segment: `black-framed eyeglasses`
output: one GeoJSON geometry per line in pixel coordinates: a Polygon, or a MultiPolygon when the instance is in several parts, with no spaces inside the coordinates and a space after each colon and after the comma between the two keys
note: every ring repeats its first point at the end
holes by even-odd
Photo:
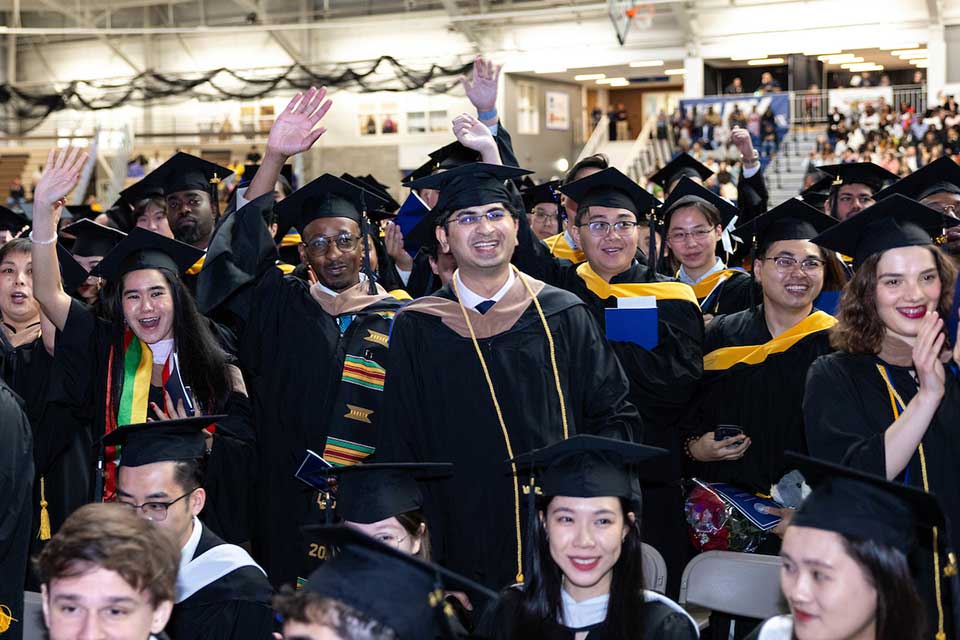
{"type": "Polygon", "coordinates": [[[308,251],[317,255],[326,255],[333,244],[337,246],[338,250],[345,253],[351,252],[356,249],[362,236],[357,236],[347,233],[343,233],[334,237],[322,236],[315,237],[305,244],[308,251]]]}
{"type": "Polygon", "coordinates": [[[494,209],[481,213],[473,213],[461,214],[453,219],[459,226],[471,226],[479,224],[484,218],[493,225],[505,218],[507,214],[503,209],[494,209]]]}
{"type": "Polygon", "coordinates": [[[776,256],[778,257],[766,258],[762,260],[773,261],[778,271],[783,272],[790,272],[799,266],[800,270],[805,273],[813,273],[817,272],[824,267],[825,261],[821,259],[810,257],[799,260],[793,257],[787,256],[776,256]]]}
{"type": "Polygon", "coordinates": [[[607,236],[611,230],[618,235],[620,235],[632,232],[639,224],[635,221],[622,220],[611,224],[605,221],[595,221],[579,225],[581,227],[586,227],[591,236],[599,238],[607,236]]]}
{"type": "Polygon", "coordinates": [[[170,502],[160,502],[154,501],[137,504],[119,499],[119,497],[115,497],[115,501],[120,504],[128,507],[135,511],[141,512],[145,518],[155,522],[164,521],[167,516],[169,507],[195,492],[200,487],[196,487],[181,496],[170,502]]]}

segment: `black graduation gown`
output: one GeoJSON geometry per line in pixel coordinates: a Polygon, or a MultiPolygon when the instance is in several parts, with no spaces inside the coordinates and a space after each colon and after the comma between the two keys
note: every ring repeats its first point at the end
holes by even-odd
{"type": "Polygon", "coordinates": [[[742,271],[734,271],[729,278],[720,283],[716,289],[704,296],[698,295],[698,299],[704,314],[710,314],[715,316],[732,314],[747,310],[762,301],[762,291],[749,274],[742,271]]]}
{"type": "MultiPolygon", "coordinates": [[[[658,299],[658,345],[650,351],[630,342],[609,342],[631,382],[629,399],[637,408],[644,423],[644,443],[664,448],[670,452],[669,458],[645,465],[643,476],[643,539],[660,551],[668,565],[668,595],[677,597],[683,569],[689,559],[680,483],[683,457],[679,420],[686,412],[698,386],[703,370],[703,320],[699,308],[687,300],[658,299]]],[[[521,219],[518,245],[512,261],[523,271],[575,294],[587,305],[602,331],[605,327],[605,309],[617,307],[616,297],[600,298],[577,271],[580,266],[552,256],[545,245],[534,237],[525,220],[521,219]]],[[[676,281],[650,271],[648,267],[635,260],[629,268],[612,279],[610,284],[659,283],[676,281]]]]}
{"type": "MultiPolygon", "coordinates": [[[[755,364],[739,363],[723,370],[705,370],[703,381],[690,421],[695,434],[707,433],[720,424],[740,426],[753,442],[741,460],[705,463],[688,461],[689,474],[706,481],[728,483],[755,492],[769,494],[771,488],[788,470],[783,460],[785,451],[807,452],[802,412],[803,387],[808,369],[818,357],[830,351],[828,330],[821,330],[798,341],[785,351],[768,355],[762,362],[755,364]]],[[[704,353],[709,354],[723,348],[765,344],[773,339],[765,321],[763,304],[752,309],[716,318],[707,326],[704,353]]]]}
{"type": "MultiPolygon", "coordinates": [[[[561,640],[574,640],[577,632],[587,629],[571,629],[553,620],[544,620],[538,624],[538,633],[527,629],[519,632],[514,629],[514,622],[517,617],[520,604],[519,589],[507,589],[488,610],[481,619],[473,636],[485,640],[561,640]]],[[[645,602],[643,622],[633,637],[645,640],[696,640],[698,633],[687,616],[673,609],[664,602],[645,602]]],[[[602,623],[589,629],[586,640],[626,640],[613,636],[602,623]]]]}
{"type": "Polygon", "coordinates": [[[22,400],[0,379],[0,628],[8,627],[3,635],[4,639],[20,640],[23,632],[23,607],[24,577],[26,573],[31,535],[31,503],[34,469],[31,428],[25,412],[21,408],[22,400]]]}
{"type": "MultiPolygon", "coordinates": [[[[917,394],[917,387],[909,368],[890,365],[874,355],[837,352],[818,359],[810,369],[807,379],[803,409],[810,452],[813,456],[885,477],[885,431],[894,421],[890,397],[876,365],[885,365],[892,384],[906,404],[917,394]]],[[[930,491],[937,495],[954,530],[960,521],[960,465],[956,464],[960,456],[960,379],[948,369],[945,380],[945,394],[922,440],[930,491]]],[[[929,626],[935,631],[937,621],[932,535],[925,531],[918,541],[919,547],[910,557],[911,567],[921,595],[927,605],[929,626]]],[[[894,480],[923,489],[920,454],[916,451],[905,471],[894,480]]],[[[945,615],[949,638],[951,626],[949,586],[947,579],[941,579],[945,615]]],[[[941,571],[945,563],[942,552],[939,557],[941,571]]]]}
{"type": "Polygon", "coordinates": [[[381,421],[381,385],[362,386],[345,380],[345,365],[347,357],[366,359],[372,368],[387,369],[387,338],[394,313],[401,301],[387,297],[356,312],[345,332],[341,332],[338,318],[327,314],[310,292],[310,284],[275,269],[276,248],[262,221],[261,207],[273,205],[272,192],[249,203],[224,221],[213,240],[199,281],[198,303],[204,312],[215,310],[221,317],[230,317],[238,339],[240,360],[246,374],[257,426],[266,436],[260,439],[260,465],[255,477],[253,553],[275,586],[306,578],[322,558],[322,548],[304,537],[299,527],[323,521],[325,515],[319,507],[317,491],[294,477],[309,449],[323,456],[329,435],[352,429],[375,429],[381,421]]]}
{"type": "MultiPolygon", "coordinates": [[[[49,384],[53,359],[48,353],[41,338],[14,348],[0,331],[0,376],[23,399],[25,411],[32,427],[35,474],[33,485],[33,508],[31,554],[37,555],[45,543],[39,536],[40,525],[41,479],[52,533],[56,532],[70,513],[90,501],[93,479],[92,437],[88,426],[78,424],[69,408],[48,401],[49,384]]],[[[30,574],[27,583],[28,587],[36,590],[40,587],[30,574]]]]}
{"type": "MultiPolygon", "coordinates": [[[[505,442],[480,363],[469,335],[464,337],[447,327],[439,316],[417,311],[415,303],[395,319],[390,345],[390,367],[386,385],[382,420],[391,427],[378,432],[377,462],[453,462],[454,476],[426,487],[425,508],[437,562],[496,590],[517,581],[514,489],[505,442]]],[[[537,296],[554,340],[556,361],[564,397],[570,435],[585,433],[631,440],[639,434],[641,424],[635,408],[627,400],[628,383],[624,373],[585,306],[573,295],[545,284],[537,296]]],[[[532,301],[509,329],[478,341],[492,380],[515,455],[559,441],[563,438],[558,398],[544,329],[532,301]]],[[[436,293],[440,299],[456,302],[454,292],[447,286],[436,293]]],[[[496,304],[486,314],[499,314],[496,304]]]]}
{"type": "Polygon", "coordinates": [[[749,178],[740,177],[738,181],[738,192],[737,207],[740,211],[738,224],[742,224],[751,220],[764,213],[768,210],[768,192],[765,181],[763,169],[761,167],[754,175],[749,178]]]}
{"type": "MultiPolygon", "coordinates": [[[[57,334],[53,370],[50,385],[50,402],[70,410],[78,425],[90,425],[95,460],[98,455],[97,444],[105,432],[106,416],[107,376],[110,352],[115,330],[112,323],[99,318],[83,303],[73,300],[63,330],[57,334]]],[[[214,413],[227,415],[218,424],[225,432],[215,436],[211,455],[207,461],[206,475],[207,505],[202,516],[209,525],[231,543],[242,543],[249,539],[247,504],[250,480],[247,471],[255,461],[255,436],[251,420],[250,401],[243,395],[231,391],[214,413]]],[[[159,403],[162,399],[160,387],[150,387],[150,399],[159,403]]],[[[101,499],[91,494],[90,500],[101,499]]]]}
{"type": "MultiPolygon", "coordinates": [[[[172,640],[261,640],[270,638],[274,628],[274,616],[271,606],[273,591],[266,577],[255,567],[247,566],[238,568],[201,589],[175,606],[165,630],[172,640]]],[[[192,558],[225,543],[204,525],[199,542],[192,558]]]]}

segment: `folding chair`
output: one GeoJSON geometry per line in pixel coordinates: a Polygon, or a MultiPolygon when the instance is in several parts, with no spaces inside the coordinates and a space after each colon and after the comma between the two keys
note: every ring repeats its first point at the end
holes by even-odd
{"type": "Polygon", "coordinates": [[[731,615],[763,619],[786,613],[780,593],[780,558],[775,556],[718,551],[709,551],[694,557],[685,568],[681,582],[679,603],[686,608],[692,605],[731,615]]]}
{"type": "Polygon", "coordinates": [[[47,636],[42,614],[42,607],[41,594],[36,592],[24,592],[24,599],[23,630],[23,640],[45,640],[47,636]]]}
{"type": "Polygon", "coordinates": [[[667,578],[667,571],[665,562],[661,554],[652,546],[646,543],[642,543],[642,566],[644,586],[645,589],[659,593],[664,595],[667,578]]]}

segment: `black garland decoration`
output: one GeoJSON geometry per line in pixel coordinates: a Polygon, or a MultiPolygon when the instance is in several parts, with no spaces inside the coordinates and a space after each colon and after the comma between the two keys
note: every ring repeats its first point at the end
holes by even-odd
{"type": "Polygon", "coordinates": [[[424,70],[417,70],[404,65],[391,56],[382,56],[359,70],[348,66],[328,72],[315,72],[300,63],[292,65],[273,77],[247,77],[225,67],[196,74],[168,74],[146,71],[122,82],[84,80],[72,81],[63,91],[46,93],[27,91],[10,84],[0,84],[0,104],[6,105],[17,130],[9,133],[25,134],[37,127],[52,113],[61,110],[103,110],[129,104],[145,105],[173,98],[210,100],[227,99],[249,100],[261,98],[279,90],[292,89],[304,90],[313,85],[357,90],[361,92],[401,92],[419,90],[440,94],[449,92],[459,84],[461,76],[473,67],[472,61],[457,66],[447,67],[435,64],[424,70]],[[243,86],[238,89],[227,89],[222,81],[228,79],[243,86]],[[379,69],[384,64],[390,68],[385,72],[379,69]]]}

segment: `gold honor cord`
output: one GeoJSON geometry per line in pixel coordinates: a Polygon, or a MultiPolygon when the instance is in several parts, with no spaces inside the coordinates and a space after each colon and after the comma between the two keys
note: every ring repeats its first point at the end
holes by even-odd
{"type": "MultiPolygon", "coordinates": [[[[519,489],[519,480],[516,466],[513,461],[515,457],[509,435],[487,365],[468,314],[460,296],[457,275],[452,280],[453,286],[461,311],[470,334],[472,343],[479,360],[497,416],[508,455],[511,461],[511,468],[513,476],[514,511],[517,552],[517,566],[516,583],[524,583],[522,555],[522,538],[520,520],[519,489]]],[[[512,265],[510,265],[529,293],[536,308],[547,338],[551,363],[560,404],[564,440],[568,438],[568,425],[565,408],[565,404],[556,361],[554,342],[541,306],[531,287],[522,274],[512,265]]]]}
{"type": "MultiPolygon", "coordinates": [[[[936,600],[938,616],[938,631],[936,635],[936,640],[947,640],[944,628],[944,612],[942,602],[940,570],[938,543],[938,527],[932,527],[932,541],[934,560],[934,575],[936,600]]],[[[901,416],[897,405],[907,407],[899,394],[893,386],[884,367],[878,364],[876,366],[887,387],[895,422],[901,416]]],[[[929,486],[924,448],[921,441],[918,448],[921,465],[922,482],[924,491],[929,493],[929,486]]]]}

